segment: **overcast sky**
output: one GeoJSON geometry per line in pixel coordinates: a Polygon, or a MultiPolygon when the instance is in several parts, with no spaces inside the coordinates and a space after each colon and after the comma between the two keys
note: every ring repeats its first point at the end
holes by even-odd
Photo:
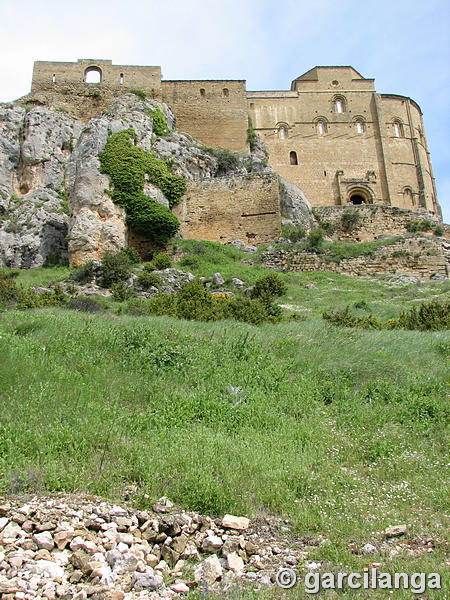
{"type": "Polygon", "coordinates": [[[116,64],[161,65],[164,79],[246,79],[248,90],[289,89],[291,80],[316,65],[352,65],[365,77],[374,78],[377,92],[409,95],[421,106],[441,204],[446,222],[450,222],[450,43],[450,3],[446,0],[308,0],[146,0],[108,0],[65,2],[61,0],[0,0],[0,101],[10,101],[29,92],[34,60],[75,61],[79,58],[109,58],[116,64]]]}

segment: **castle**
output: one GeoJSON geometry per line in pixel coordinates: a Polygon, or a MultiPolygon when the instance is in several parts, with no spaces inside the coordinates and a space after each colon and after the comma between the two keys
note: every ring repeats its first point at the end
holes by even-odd
{"type": "Polygon", "coordinates": [[[269,152],[269,164],[286,180],[301,188],[314,207],[375,204],[414,210],[424,209],[441,217],[420,106],[411,98],[393,94],[379,94],[375,91],[374,80],[365,78],[351,66],[317,66],[294,80],[289,90],[273,91],[247,91],[245,80],[162,80],[160,67],[113,65],[110,60],[79,59],[76,63],[35,61],[31,94],[50,93],[58,97],[61,104],[67,99],[72,111],[85,120],[100,113],[114,97],[131,90],[141,90],[154,99],[166,102],[174,112],[178,128],[211,147],[220,147],[236,151],[248,151],[248,133],[249,123],[264,142],[269,152]]]}

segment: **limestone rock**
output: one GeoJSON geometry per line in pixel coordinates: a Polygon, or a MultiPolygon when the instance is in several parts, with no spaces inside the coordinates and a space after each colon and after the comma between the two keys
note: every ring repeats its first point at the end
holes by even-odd
{"type": "Polygon", "coordinates": [[[47,531],[43,531],[45,532],[34,534],[31,539],[35,542],[39,549],[52,550],[55,544],[52,535],[47,531]]]}
{"type": "Polygon", "coordinates": [[[149,590],[152,591],[156,590],[162,587],[164,583],[163,577],[159,575],[149,574],[134,573],[132,580],[133,589],[137,591],[149,590]]]}
{"type": "Polygon", "coordinates": [[[227,514],[223,517],[222,522],[222,527],[237,530],[244,530],[248,529],[250,522],[249,518],[243,517],[239,517],[227,514]]]}
{"type": "Polygon", "coordinates": [[[301,226],[311,229],[315,223],[315,219],[312,213],[312,209],[311,205],[301,190],[296,186],[279,177],[280,195],[280,209],[283,223],[301,226]]]}
{"type": "Polygon", "coordinates": [[[213,284],[216,285],[222,285],[224,284],[224,280],[220,272],[216,272],[213,277],[213,284]]]}
{"type": "Polygon", "coordinates": [[[194,572],[194,578],[197,583],[203,583],[212,584],[218,579],[222,576],[223,570],[219,560],[216,554],[214,554],[209,557],[200,563],[200,564],[194,572]]]}
{"type": "Polygon", "coordinates": [[[400,524],[402,525],[391,526],[385,529],[385,536],[388,538],[399,537],[406,534],[407,532],[407,526],[404,524],[400,524]]]}

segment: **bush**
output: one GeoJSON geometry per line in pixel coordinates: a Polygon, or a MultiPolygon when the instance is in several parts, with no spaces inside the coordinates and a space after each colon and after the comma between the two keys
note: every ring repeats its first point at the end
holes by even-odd
{"type": "Polygon", "coordinates": [[[265,303],[259,298],[255,299],[236,296],[229,301],[229,310],[232,317],[236,320],[255,324],[259,324],[269,320],[269,316],[266,309],[265,303]]]}
{"type": "Polygon", "coordinates": [[[157,106],[154,110],[146,109],[145,112],[151,116],[153,121],[153,131],[156,136],[161,137],[165,136],[170,132],[165,118],[161,110],[157,106]]]}
{"type": "Polygon", "coordinates": [[[302,226],[290,225],[282,225],[282,236],[288,239],[292,242],[298,242],[302,240],[306,237],[307,233],[306,228],[302,226]]]}
{"type": "Polygon", "coordinates": [[[360,213],[355,210],[347,210],[342,213],[341,220],[341,224],[343,231],[348,232],[354,230],[357,226],[360,220],[360,213]]]}
{"type": "Polygon", "coordinates": [[[94,313],[104,311],[98,300],[89,296],[78,296],[80,297],[73,298],[67,303],[66,307],[67,309],[76,310],[81,312],[85,312],[94,313]]]}
{"type": "Polygon", "coordinates": [[[408,311],[402,313],[398,319],[393,319],[389,320],[387,325],[389,329],[395,329],[400,328],[412,330],[443,330],[450,329],[450,302],[441,303],[435,300],[428,302],[422,302],[418,308],[414,306],[408,311]]]}
{"type": "Polygon", "coordinates": [[[130,246],[126,246],[126,247],[121,248],[118,253],[119,254],[124,256],[128,258],[131,264],[139,264],[141,261],[140,255],[136,249],[130,246]]]}
{"type": "Polygon", "coordinates": [[[433,230],[433,234],[437,236],[443,236],[444,232],[444,229],[442,225],[437,225],[433,230]]]}
{"type": "Polygon", "coordinates": [[[3,271],[0,277],[0,306],[7,305],[18,302],[21,298],[23,293],[22,289],[19,287],[12,277],[5,276],[3,271]]]}
{"type": "Polygon", "coordinates": [[[19,275],[20,271],[18,270],[14,270],[6,268],[0,268],[0,281],[6,279],[11,279],[15,278],[19,275]]]}
{"type": "Polygon", "coordinates": [[[72,299],[64,293],[60,285],[56,285],[52,291],[46,291],[39,293],[32,289],[26,290],[21,296],[17,307],[20,309],[41,308],[46,307],[55,307],[67,304],[72,299]]]}
{"type": "Polygon", "coordinates": [[[196,268],[200,267],[200,260],[198,256],[188,255],[186,255],[179,261],[179,265],[183,267],[196,268]]]}
{"type": "Polygon", "coordinates": [[[269,296],[281,296],[285,294],[287,290],[287,286],[282,279],[277,273],[271,273],[261,278],[256,281],[251,294],[251,298],[259,298],[269,296]]]}
{"type": "Polygon", "coordinates": [[[311,230],[308,236],[306,241],[306,245],[305,249],[309,251],[316,252],[320,251],[322,247],[325,234],[325,232],[321,227],[311,230]]]}
{"type": "Polygon", "coordinates": [[[423,231],[428,231],[432,228],[432,224],[430,220],[426,219],[422,221],[411,221],[405,225],[405,227],[409,232],[413,233],[423,231]]]}
{"type": "Polygon", "coordinates": [[[91,260],[78,267],[75,267],[75,270],[70,273],[69,277],[74,280],[81,284],[85,284],[92,281],[94,278],[95,274],[94,272],[93,261],[91,260]]]}
{"type": "Polygon", "coordinates": [[[128,300],[136,295],[136,291],[131,287],[125,285],[123,281],[116,282],[118,283],[113,283],[111,288],[112,290],[112,296],[114,300],[118,302],[122,302],[128,300]]]}
{"type": "Polygon", "coordinates": [[[359,317],[351,314],[349,305],[343,310],[338,310],[334,312],[324,312],[322,316],[336,326],[345,327],[351,327],[369,329],[382,329],[383,325],[378,318],[372,315],[368,315],[363,317],[359,317]]]}
{"type": "Polygon", "coordinates": [[[204,150],[211,155],[217,159],[217,167],[215,175],[218,176],[224,176],[233,171],[237,170],[239,166],[240,162],[240,157],[235,153],[227,149],[219,148],[213,148],[205,147],[204,150]]]}
{"type": "Polygon", "coordinates": [[[144,91],[136,89],[132,89],[131,88],[130,93],[132,93],[139,97],[141,100],[145,100],[146,99],[146,95],[144,91]]]}
{"type": "Polygon", "coordinates": [[[131,273],[131,262],[127,254],[120,251],[114,254],[110,253],[105,253],[102,260],[100,285],[106,288],[110,287],[114,284],[124,281],[130,277],[131,273]]]}
{"type": "Polygon", "coordinates": [[[162,284],[162,279],[155,274],[145,269],[137,276],[137,283],[142,289],[147,290],[153,287],[159,288],[162,284]]]}
{"type": "Polygon", "coordinates": [[[177,317],[193,320],[206,321],[212,320],[213,314],[213,298],[211,294],[198,279],[184,285],[177,295],[177,317]]]}
{"type": "Polygon", "coordinates": [[[170,268],[172,263],[170,258],[167,254],[160,252],[155,255],[151,263],[150,264],[150,268],[153,270],[163,270],[167,268],[170,268]]]}

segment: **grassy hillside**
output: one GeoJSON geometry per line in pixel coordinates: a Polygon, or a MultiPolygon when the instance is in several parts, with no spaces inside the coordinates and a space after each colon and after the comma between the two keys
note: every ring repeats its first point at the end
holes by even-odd
{"type": "MultiPolygon", "coordinates": [[[[297,314],[301,320],[255,326],[234,322],[201,323],[164,317],[134,317],[118,314],[116,302],[103,314],[90,315],[62,309],[10,310],[0,313],[0,493],[84,491],[119,500],[129,484],[137,486],[137,505],[142,506],[163,495],[188,508],[211,514],[243,514],[253,517],[275,512],[290,519],[299,535],[322,534],[331,541],[317,547],[311,557],[360,569],[376,560],[393,571],[428,572],[443,570],[446,492],[448,392],[448,358],[450,342],[449,332],[383,331],[337,328],[320,318],[322,311],[354,304],[385,319],[396,316],[407,307],[421,300],[448,295],[447,282],[402,287],[326,273],[283,274],[289,292],[280,301],[287,314],[297,314]],[[351,553],[349,546],[382,539],[384,527],[407,522],[410,541],[419,536],[436,540],[434,552],[389,560],[387,556],[362,556],[351,553]]],[[[191,265],[183,268],[207,276],[219,270],[226,279],[234,275],[252,284],[266,269],[241,263],[241,251],[205,244],[205,252],[192,252],[191,265]]],[[[19,279],[25,286],[64,278],[68,271],[61,267],[20,273],[19,279]]]]}

